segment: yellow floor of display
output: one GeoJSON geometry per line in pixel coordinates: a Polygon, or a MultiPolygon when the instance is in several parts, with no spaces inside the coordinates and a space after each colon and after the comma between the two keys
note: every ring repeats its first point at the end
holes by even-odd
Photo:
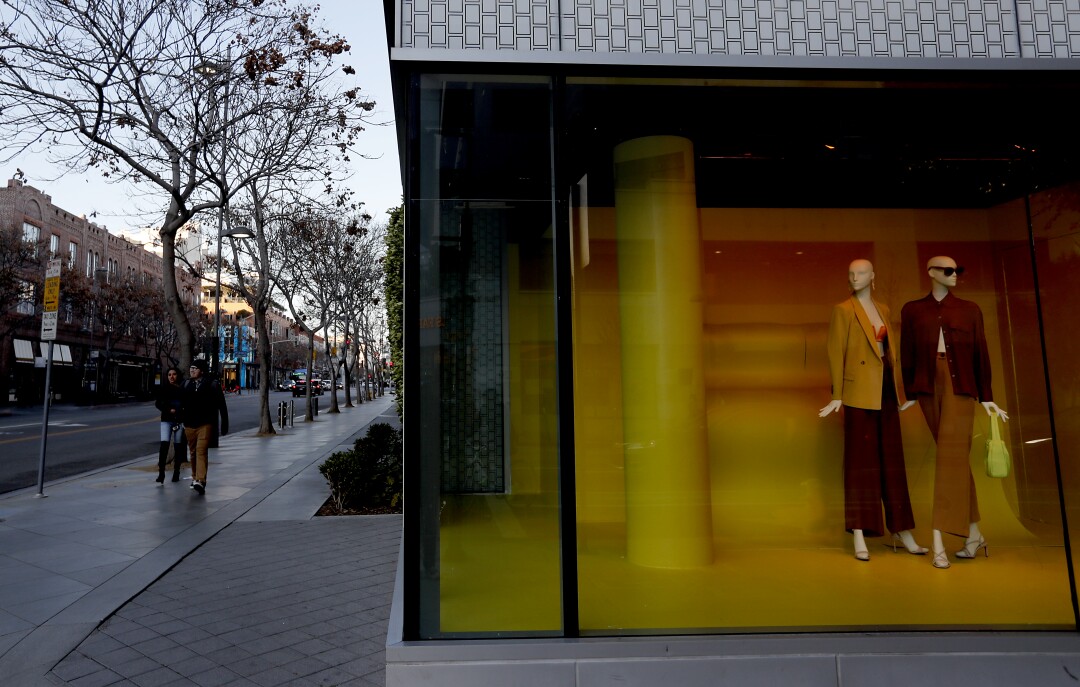
{"type": "MultiPolygon", "coordinates": [[[[964,540],[951,534],[944,537],[952,568],[933,569],[931,557],[892,552],[885,537],[868,539],[872,560],[855,561],[851,536],[843,531],[842,424],[841,417],[818,418],[815,410],[823,404],[812,391],[776,393],[756,391],[711,394],[708,412],[713,564],[679,571],[636,566],[628,561],[626,524],[618,521],[624,484],[620,460],[592,461],[588,479],[579,478],[579,502],[604,500],[605,507],[578,511],[607,514],[611,522],[584,519],[578,524],[579,609],[582,632],[606,633],[912,629],[1072,629],[1075,623],[1060,522],[1037,522],[1019,515],[1016,478],[991,479],[980,469],[985,419],[976,421],[971,459],[989,557],[965,562],[954,557],[964,540]]],[[[550,495],[446,496],[441,522],[441,629],[447,633],[559,632],[561,599],[556,498],[550,495]]],[[[935,447],[920,412],[916,409],[902,413],[907,473],[919,544],[930,547],[935,447]]],[[[1052,502],[1031,512],[1053,513],[1052,502]]]]}
{"type": "MultiPolygon", "coordinates": [[[[952,567],[944,571],[932,568],[931,557],[891,551],[883,539],[869,539],[870,562],[855,561],[846,536],[833,547],[716,548],[714,564],[685,571],[642,568],[626,561],[619,532],[600,528],[582,537],[589,550],[579,557],[581,630],[600,634],[653,631],[770,631],[799,630],[1012,628],[1061,629],[1074,627],[1063,547],[998,545],[989,537],[989,557],[960,562],[950,553],[952,567]]],[[[497,536],[491,519],[456,525],[443,531],[441,629],[447,633],[557,631],[560,623],[558,557],[549,538],[543,546],[523,537],[508,541],[497,536]]],[[[548,529],[544,522],[518,522],[522,532],[548,529]]],[[[950,552],[960,545],[950,537],[950,552]]]]}

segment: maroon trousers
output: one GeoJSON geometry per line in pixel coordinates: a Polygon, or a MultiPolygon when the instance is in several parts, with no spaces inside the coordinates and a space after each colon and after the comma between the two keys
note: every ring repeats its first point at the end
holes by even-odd
{"type": "Polygon", "coordinates": [[[848,532],[861,528],[866,536],[882,536],[886,529],[894,533],[913,528],[914,522],[907,482],[898,406],[891,368],[886,357],[882,388],[881,410],[870,410],[844,406],[844,463],[845,527],[848,532]],[[882,514],[882,504],[884,504],[884,525],[882,514]]]}
{"type": "Polygon", "coordinates": [[[936,441],[933,523],[934,529],[960,536],[968,537],[971,523],[980,521],[976,492],[969,457],[971,447],[975,405],[973,397],[953,394],[949,367],[944,354],[939,354],[936,364],[935,395],[920,394],[918,399],[929,428],[936,441]]]}

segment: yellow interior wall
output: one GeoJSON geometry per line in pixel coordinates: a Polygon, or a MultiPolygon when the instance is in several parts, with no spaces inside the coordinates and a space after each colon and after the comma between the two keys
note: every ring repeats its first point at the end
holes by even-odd
{"type": "MultiPolygon", "coordinates": [[[[706,414],[715,559],[713,564],[685,570],[658,570],[628,563],[626,548],[619,315],[611,208],[588,209],[588,234],[574,236],[574,392],[581,627],[585,632],[732,630],[964,628],[1072,628],[1074,623],[1060,523],[1032,523],[1019,517],[1017,475],[994,481],[981,472],[986,419],[977,414],[971,458],[990,556],[936,571],[929,557],[892,552],[882,540],[871,540],[871,562],[855,562],[843,524],[842,419],[816,416],[830,398],[823,337],[832,305],[847,296],[846,265],[855,257],[871,257],[878,273],[876,297],[890,305],[896,320],[903,302],[924,296],[929,287],[923,267],[929,250],[972,261],[956,293],[981,305],[990,339],[996,401],[1011,412],[1021,412],[1002,372],[1007,360],[999,338],[999,294],[985,246],[1024,230],[1014,222],[980,210],[701,210],[706,301],[705,305],[706,414]],[[727,252],[770,257],[773,272],[723,262],[727,252]],[[810,235],[804,254],[817,262],[800,263],[800,241],[810,235]]],[[[514,492],[506,496],[448,498],[442,517],[442,620],[444,632],[557,631],[559,610],[555,424],[550,294],[523,294],[510,287],[511,472],[514,492]]],[[[918,541],[928,546],[935,445],[917,405],[900,416],[918,541]]],[[[1011,422],[1003,431],[1015,448],[1014,426],[1011,422]]],[[[947,549],[954,552],[963,542],[948,536],[947,549]]]]}

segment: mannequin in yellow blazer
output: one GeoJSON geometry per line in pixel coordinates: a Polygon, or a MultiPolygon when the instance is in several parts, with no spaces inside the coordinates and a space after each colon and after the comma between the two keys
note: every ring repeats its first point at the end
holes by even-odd
{"type": "Polygon", "coordinates": [[[864,536],[882,536],[886,528],[893,533],[893,550],[901,543],[910,554],[923,555],[929,550],[916,544],[911,531],[914,523],[908,491],[898,413],[914,404],[906,400],[900,367],[897,359],[898,341],[889,320],[889,308],[872,298],[874,279],[873,266],[868,260],[858,259],[850,263],[848,278],[852,296],[834,307],[830,322],[827,344],[833,400],[818,413],[821,418],[844,408],[844,463],[845,529],[853,534],[855,558],[863,562],[870,559],[864,536]]]}

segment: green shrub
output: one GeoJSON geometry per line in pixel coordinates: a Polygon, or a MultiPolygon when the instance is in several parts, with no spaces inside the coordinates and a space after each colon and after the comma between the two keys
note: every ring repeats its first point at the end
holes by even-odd
{"type": "Polygon", "coordinates": [[[358,439],[351,451],[334,453],[318,468],[328,483],[331,491],[331,499],[339,512],[347,510],[397,510],[401,504],[402,492],[402,433],[385,423],[377,423],[370,426],[366,436],[358,439]]]}

